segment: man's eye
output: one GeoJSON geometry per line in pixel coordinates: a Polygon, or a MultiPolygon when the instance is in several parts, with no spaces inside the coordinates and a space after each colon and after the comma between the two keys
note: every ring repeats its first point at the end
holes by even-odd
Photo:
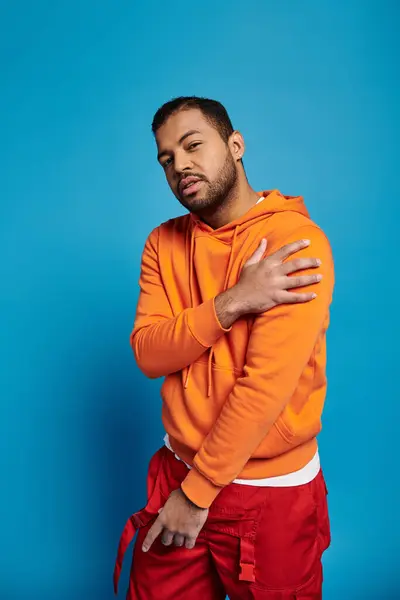
{"type": "Polygon", "coordinates": [[[172,162],[172,158],[171,157],[169,158],[164,161],[163,161],[162,165],[164,169],[168,167],[172,162]]]}
{"type": "Polygon", "coordinates": [[[190,144],[188,148],[189,150],[193,150],[200,145],[200,142],[196,142],[191,144],[190,144]]]}

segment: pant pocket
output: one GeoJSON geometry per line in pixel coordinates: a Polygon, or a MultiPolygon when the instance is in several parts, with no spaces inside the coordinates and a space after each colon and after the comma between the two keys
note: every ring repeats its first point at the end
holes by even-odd
{"type": "Polygon", "coordinates": [[[320,565],[318,508],[310,484],[288,488],[252,488],[248,486],[225,488],[212,506],[206,526],[206,538],[210,546],[214,564],[229,596],[233,600],[296,600],[319,599],[321,585],[318,580],[320,565]]]}
{"type": "Polygon", "coordinates": [[[263,488],[235,484],[223,489],[217,499],[210,508],[209,516],[205,526],[206,538],[209,542],[214,563],[230,598],[243,598],[247,597],[240,594],[247,589],[249,584],[255,581],[255,534],[260,515],[265,501],[265,492],[263,488]],[[239,596],[236,589],[240,590],[239,596]]]}
{"type": "Polygon", "coordinates": [[[314,576],[320,556],[318,537],[319,532],[318,511],[310,483],[298,486],[269,488],[266,490],[267,498],[257,526],[255,542],[255,569],[256,579],[255,586],[261,590],[269,590],[279,598],[279,592],[286,599],[287,594],[293,594],[295,590],[299,590],[314,576]]]}
{"type": "Polygon", "coordinates": [[[255,585],[251,586],[251,600],[322,600],[322,566],[320,562],[318,562],[309,580],[303,585],[297,588],[277,590],[267,590],[260,588],[255,585]]]}

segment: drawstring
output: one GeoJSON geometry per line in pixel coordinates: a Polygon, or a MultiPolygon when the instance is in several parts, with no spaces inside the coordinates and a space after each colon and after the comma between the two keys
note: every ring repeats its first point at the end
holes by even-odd
{"type": "Polygon", "coordinates": [[[190,248],[189,255],[189,284],[190,302],[190,306],[193,307],[193,272],[194,252],[195,236],[195,232],[197,225],[196,221],[191,232],[190,248]]]}
{"type": "Polygon", "coordinates": [[[207,397],[210,397],[212,392],[212,363],[214,352],[214,351],[213,347],[211,347],[208,360],[208,371],[207,378],[208,384],[207,393],[207,397]]]}
{"type": "Polygon", "coordinates": [[[188,386],[190,375],[192,367],[192,365],[189,365],[189,367],[185,368],[185,372],[186,374],[184,382],[184,388],[185,390],[188,386]]]}
{"type": "Polygon", "coordinates": [[[234,253],[234,249],[237,237],[239,226],[236,226],[234,232],[232,240],[231,250],[227,269],[226,274],[223,290],[224,291],[226,291],[227,287],[233,260],[234,253]]]}
{"type": "MultiPolygon", "coordinates": [[[[223,291],[226,291],[231,270],[233,261],[235,245],[239,228],[239,226],[236,226],[234,232],[232,240],[231,248],[228,265],[224,282],[223,291]]],[[[213,382],[212,373],[212,363],[214,355],[214,349],[212,346],[209,353],[208,361],[207,376],[208,385],[207,388],[207,397],[210,397],[212,394],[212,380],[213,382]]]]}
{"type": "MultiPolygon", "coordinates": [[[[193,270],[194,254],[195,232],[197,225],[196,220],[193,227],[191,231],[190,247],[189,254],[189,284],[190,306],[192,307],[194,306],[193,291],[193,270]]],[[[192,363],[184,371],[184,388],[185,390],[188,386],[189,381],[192,368],[192,363]]]]}

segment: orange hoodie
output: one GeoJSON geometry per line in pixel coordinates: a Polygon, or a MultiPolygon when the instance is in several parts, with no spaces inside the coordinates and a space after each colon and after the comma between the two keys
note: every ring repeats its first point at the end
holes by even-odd
{"type": "Polygon", "coordinates": [[[312,458],[317,448],[316,436],[321,428],[321,417],[326,391],[326,332],[334,283],[333,261],[329,242],[323,233],[310,219],[301,197],[285,197],[275,190],[263,193],[265,198],[237,220],[214,230],[191,214],[170,220],[153,230],[146,242],[142,258],[139,301],[131,342],[138,365],[149,378],[165,377],[161,393],[163,402],[162,417],[172,447],[179,457],[193,467],[182,484],[185,494],[199,507],[209,507],[221,489],[235,479],[255,479],[285,474],[302,468],[312,458]],[[317,298],[308,303],[280,305],[260,315],[247,315],[237,320],[229,330],[223,329],[216,316],[214,297],[237,283],[243,265],[254,252],[264,236],[268,241],[267,256],[285,244],[300,239],[310,239],[312,244],[295,255],[321,258],[322,282],[305,290],[317,292],[317,298]]]}

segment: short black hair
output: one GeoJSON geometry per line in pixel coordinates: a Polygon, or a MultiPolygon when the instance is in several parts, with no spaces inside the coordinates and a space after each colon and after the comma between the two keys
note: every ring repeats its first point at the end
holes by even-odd
{"type": "Polygon", "coordinates": [[[220,102],[206,98],[194,96],[182,96],[173,99],[161,106],[157,111],[153,119],[152,126],[154,136],[157,131],[168,119],[171,116],[182,110],[197,109],[201,111],[204,116],[209,122],[219,133],[226,144],[230,136],[234,130],[229,116],[225,108],[220,102]]]}

